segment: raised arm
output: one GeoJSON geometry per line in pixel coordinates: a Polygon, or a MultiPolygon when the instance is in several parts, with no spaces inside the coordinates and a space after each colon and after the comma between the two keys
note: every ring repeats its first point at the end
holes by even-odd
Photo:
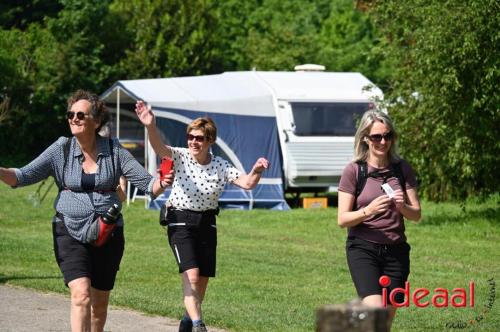
{"type": "Polygon", "coordinates": [[[170,148],[166,146],[162,141],[160,135],[156,126],[155,117],[152,111],[143,101],[139,100],[136,104],[136,112],[140,121],[146,128],[148,133],[148,137],[151,144],[155,152],[160,158],[165,157],[171,158],[172,154],[170,148]]]}
{"type": "Polygon", "coordinates": [[[17,178],[14,169],[8,168],[4,168],[0,167],[0,180],[7,184],[8,185],[12,186],[16,186],[17,184],[17,178]]]}
{"type": "Polygon", "coordinates": [[[243,174],[232,183],[239,187],[247,190],[255,188],[259,181],[261,177],[263,171],[269,167],[269,163],[267,159],[261,157],[257,160],[252,169],[248,174],[243,174]]]}

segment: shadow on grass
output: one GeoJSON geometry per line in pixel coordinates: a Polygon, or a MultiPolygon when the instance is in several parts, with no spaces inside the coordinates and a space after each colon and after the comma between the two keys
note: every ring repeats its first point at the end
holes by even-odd
{"type": "Polygon", "coordinates": [[[10,276],[0,275],[0,284],[4,284],[10,281],[15,280],[35,280],[54,279],[59,279],[63,278],[59,275],[49,276],[10,276]]]}
{"type": "Polygon", "coordinates": [[[484,219],[493,224],[500,225],[500,207],[496,206],[498,207],[492,208],[474,209],[468,208],[465,212],[461,212],[452,214],[445,209],[439,212],[434,213],[423,218],[421,221],[427,225],[439,225],[449,223],[464,223],[469,222],[474,219],[484,219]]]}

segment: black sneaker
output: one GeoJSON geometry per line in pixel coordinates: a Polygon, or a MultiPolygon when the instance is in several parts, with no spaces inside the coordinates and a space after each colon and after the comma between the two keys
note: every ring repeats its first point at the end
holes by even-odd
{"type": "Polygon", "coordinates": [[[208,332],[206,327],[204,323],[199,323],[201,324],[192,327],[192,332],[208,332]]]}
{"type": "Polygon", "coordinates": [[[191,332],[193,327],[192,322],[191,320],[184,320],[184,319],[180,321],[179,329],[178,332],[191,332]]]}

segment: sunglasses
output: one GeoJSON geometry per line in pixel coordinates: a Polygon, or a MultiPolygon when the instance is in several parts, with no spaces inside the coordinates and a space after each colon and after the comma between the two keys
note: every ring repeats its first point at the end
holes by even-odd
{"type": "Polygon", "coordinates": [[[76,113],[72,111],[68,111],[66,114],[66,116],[68,120],[72,120],[75,116],[76,114],[76,118],[79,120],[83,120],[87,117],[91,117],[91,115],[80,111],[81,112],[76,112],[76,113]]]}
{"type": "Polygon", "coordinates": [[[384,134],[379,134],[369,135],[367,136],[370,141],[375,142],[381,142],[383,138],[386,141],[390,141],[393,139],[394,135],[394,133],[393,132],[389,132],[384,134]]]}
{"type": "Polygon", "coordinates": [[[205,141],[205,136],[199,135],[195,135],[187,134],[187,140],[190,141],[195,140],[196,142],[200,142],[200,143],[205,141]]]}

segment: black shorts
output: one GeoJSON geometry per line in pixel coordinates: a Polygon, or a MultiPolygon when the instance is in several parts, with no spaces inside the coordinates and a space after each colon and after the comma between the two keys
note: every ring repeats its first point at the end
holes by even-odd
{"type": "MultiPolygon", "coordinates": [[[[387,289],[387,302],[389,305],[389,292],[395,288],[404,288],[406,282],[410,271],[410,263],[409,254],[411,249],[408,243],[404,242],[396,244],[384,245],[367,241],[353,237],[348,237],[346,244],[346,251],[347,259],[352,279],[354,283],[359,297],[363,298],[372,295],[382,295],[382,287],[379,283],[379,278],[384,275],[389,277],[391,282],[387,289]]],[[[395,298],[397,303],[402,303],[404,299],[404,294],[398,292],[395,298]]]]}
{"type": "Polygon", "coordinates": [[[96,289],[106,291],[113,289],[115,280],[124,251],[124,240],[123,227],[116,227],[114,230],[107,243],[100,247],[95,247],[89,244],[85,244],[73,238],[69,235],[63,222],[57,222],[53,224],[53,231],[54,249],[56,260],[64,277],[64,281],[66,285],[73,280],[83,277],[87,277],[91,279],[91,286],[96,289]]]}
{"type": "Polygon", "coordinates": [[[169,210],[167,217],[168,229],[168,237],[169,243],[179,268],[179,273],[194,268],[199,268],[201,276],[208,277],[214,277],[216,269],[216,248],[217,244],[216,213],[213,211],[199,212],[183,210],[169,210]]]}

